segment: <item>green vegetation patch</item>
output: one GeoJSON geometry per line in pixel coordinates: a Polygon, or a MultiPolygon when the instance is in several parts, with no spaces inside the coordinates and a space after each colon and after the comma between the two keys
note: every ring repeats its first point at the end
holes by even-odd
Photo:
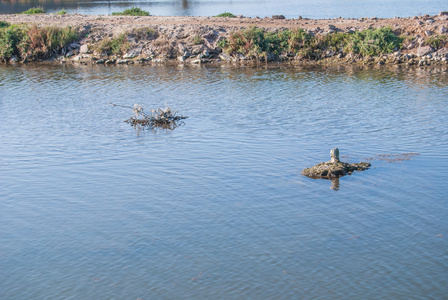
{"type": "Polygon", "coordinates": [[[446,46],[448,43],[448,36],[444,35],[434,35],[436,36],[431,36],[425,39],[425,44],[430,46],[434,49],[437,50],[441,48],[446,46]]]}
{"type": "MultiPolygon", "coordinates": [[[[276,57],[283,55],[299,55],[305,58],[316,60],[323,58],[329,53],[333,55],[337,53],[351,52],[365,56],[375,56],[386,53],[391,53],[396,49],[401,48],[403,38],[396,36],[390,28],[382,28],[374,30],[369,29],[351,34],[347,33],[336,32],[323,35],[313,35],[300,28],[293,30],[289,30],[268,31],[264,29],[255,27],[252,27],[231,33],[229,39],[223,39],[217,45],[229,54],[242,54],[250,58],[265,59],[276,57]]],[[[430,42],[438,47],[436,39],[430,42]]]]}
{"type": "Polygon", "coordinates": [[[127,52],[130,48],[130,44],[128,40],[127,36],[128,35],[123,33],[116,37],[103,39],[99,45],[97,46],[95,50],[101,53],[108,55],[114,54],[117,55],[122,55],[127,52]]]}
{"type": "Polygon", "coordinates": [[[132,9],[127,9],[122,12],[113,12],[112,15],[119,15],[136,16],[150,16],[150,13],[146,11],[140,10],[142,9],[135,7],[130,8],[132,9]]]}
{"type": "Polygon", "coordinates": [[[68,11],[64,9],[61,10],[55,13],[57,15],[64,15],[68,13],[68,11]]]}
{"type": "Polygon", "coordinates": [[[358,31],[349,36],[347,44],[347,49],[352,52],[361,54],[365,56],[376,56],[387,53],[392,53],[397,47],[397,49],[401,48],[403,38],[396,36],[393,32],[391,28],[379,28],[375,30],[368,29],[362,31],[358,31]]]}
{"type": "Polygon", "coordinates": [[[11,25],[9,23],[4,21],[0,21],[0,28],[2,28],[9,27],[11,25]]]}
{"type": "Polygon", "coordinates": [[[18,56],[20,55],[19,46],[25,37],[25,29],[15,26],[9,26],[7,27],[0,28],[0,60],[4,60],[8,59],[14,55],[18,56]]]}
{"type": "Polygon", "coordinates": [[[21,13],[22,14],[32,15],[35,14],[45,14],[46,12],[43,7],[33,7],[35,8],[31,8],[21,13]]]}
{"type": "Polygon", "coordinates": [[[35,59],[47,58],[61,51],[64,46],[78,39],[78,34],[76,30],[70,27],[63,28],[51,27],[44,27],[40,28],[36,25],[29,27],[11,25],[0,29],[0,60],[6,60],[14,56],[24,59],[24,58],[35,59]]]}
{"type": "Polygon", "coordinates": [[[225,17],[233,18],[237,17],[233,14],[229,12],[226,12],[219,14],[213,17],[225,17]]]}
{"type": "Polygon", "coordinates": [[[255,27],[251,27],[231,34],[228,40],[223,40],[219,42],[218,46],[225,50],[228,54],[238,53],[255,58],[265,58],[269,55],[277,56],[285,52],[297,52],[309,44],[311,37],[309,34],[302,29],[293,30],[271,31],[267,31],[264,29],[255,27]]]}

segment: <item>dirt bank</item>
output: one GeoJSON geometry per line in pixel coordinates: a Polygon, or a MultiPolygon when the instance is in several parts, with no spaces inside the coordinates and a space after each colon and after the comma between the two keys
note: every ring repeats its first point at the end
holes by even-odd
{"type": "MultiPolygon", "coordinates": [[[[306,56],[295,53],[285,53],[273,56],[265,55],[265,60],[282,60],[299,62],[314,61],[329,63],[338,62],[382,64],[393,63],[406,63],[422,65],[447,63],[448,51],[447,39],[448,29],[448,12],[433,16],[419,16],[407,18],[384,19],[378,18],[347,19],[341,18],[325,20],[304,19],[250,18],[243,17],[231,18],[201,17],[159,17],[155,16],[135,17],[130,16],[50,15],[0,15],[0,20],[13,24],[65,27],[70,26],[78,28],[80,35],[79,41],[66,46],[54,58],[61,62],[100,63],[123,63],[176,61],[182,63],[207,63],[219,61],[246,62],[259,58],[245,53],[223,49],[221,41],[230,37],[231,33],[255,26],[270,31],[294,30],[300,28],[313,37],[337,33],[352,33],[368,29],[391,28],[394,34],[403,38],[403,42],[392,53],[377,55],[357,55],[342,49],[319,49],[320,54],[312,56],[306,56]],[[104,51],[105,40],[110,41],[121,34],[126,34],[126,41],[121,53],[117,50],[104,51]]],[[[12,61],[22,61],[23,58],[12,57],[12,61]]]]}

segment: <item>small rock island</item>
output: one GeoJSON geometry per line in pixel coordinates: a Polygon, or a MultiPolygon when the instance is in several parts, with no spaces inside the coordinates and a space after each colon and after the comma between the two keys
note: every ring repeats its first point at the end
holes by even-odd
{"type": "Polygon", "coordinates": [[[372,164],[364,162],[350,164],[340,161],[339,156],[339,148],[333,148],[330,153],[331,159],[330,161],[320,163],[310,168],[305,169],[300,173],[303,175],[313,179],[333,179],[341,177],[347,175],[351,175],[355,171],[363,171],[369,169],[372,164]]]}

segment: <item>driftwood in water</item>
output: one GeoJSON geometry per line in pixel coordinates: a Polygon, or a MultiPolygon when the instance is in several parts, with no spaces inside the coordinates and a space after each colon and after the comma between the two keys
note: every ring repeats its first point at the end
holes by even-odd
{"type": "Polygon", "coordinates": [[[178,116],[176,111],[171,110],[171,108],[167,107],[164,109],[158,108],[149,110],[149,113],[146,113],[144,107],[138,104],[136,104],[132,107],[113,104],[114,103],[109,103],[110,105],[115,106],[130,108],[133,110],[134,115],[129,118],[130,119],[123,121],[137,128],[157,128],[170,129],[172,130],[182,124],[182,120],[188,118],[182,115],[178,116]]]}
{"type": "Polygon", "coordinates": [[[338,148],[331,149],[331,160],[327,162],[323,162],[316,165],[310,168],[305,169],[300,173],[303,175],[315,179],[332,179],[341,177],[345,175],[351,175],[355,171],[361,171],[366,170],[370,168],[371,164],[365,162],[348,164],[339,160],[339,152],[338,148]]]}

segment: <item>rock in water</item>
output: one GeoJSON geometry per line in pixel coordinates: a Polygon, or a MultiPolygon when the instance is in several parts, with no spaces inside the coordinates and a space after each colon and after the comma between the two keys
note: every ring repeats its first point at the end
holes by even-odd
{"type": "Polygon", "coordinates": [[[341,177],[345,175],[350,174],[355,171],[361,171],[369,169],[372,164],[364,162],[350,164],[343,162],[339,160],[339,148],[335,148],[330,151],[331,160],[327,162],[323,162],[316,165],[310,168],[305,169],[300,173],[303,175],[315,179],[332,179],[341,177]]]}

